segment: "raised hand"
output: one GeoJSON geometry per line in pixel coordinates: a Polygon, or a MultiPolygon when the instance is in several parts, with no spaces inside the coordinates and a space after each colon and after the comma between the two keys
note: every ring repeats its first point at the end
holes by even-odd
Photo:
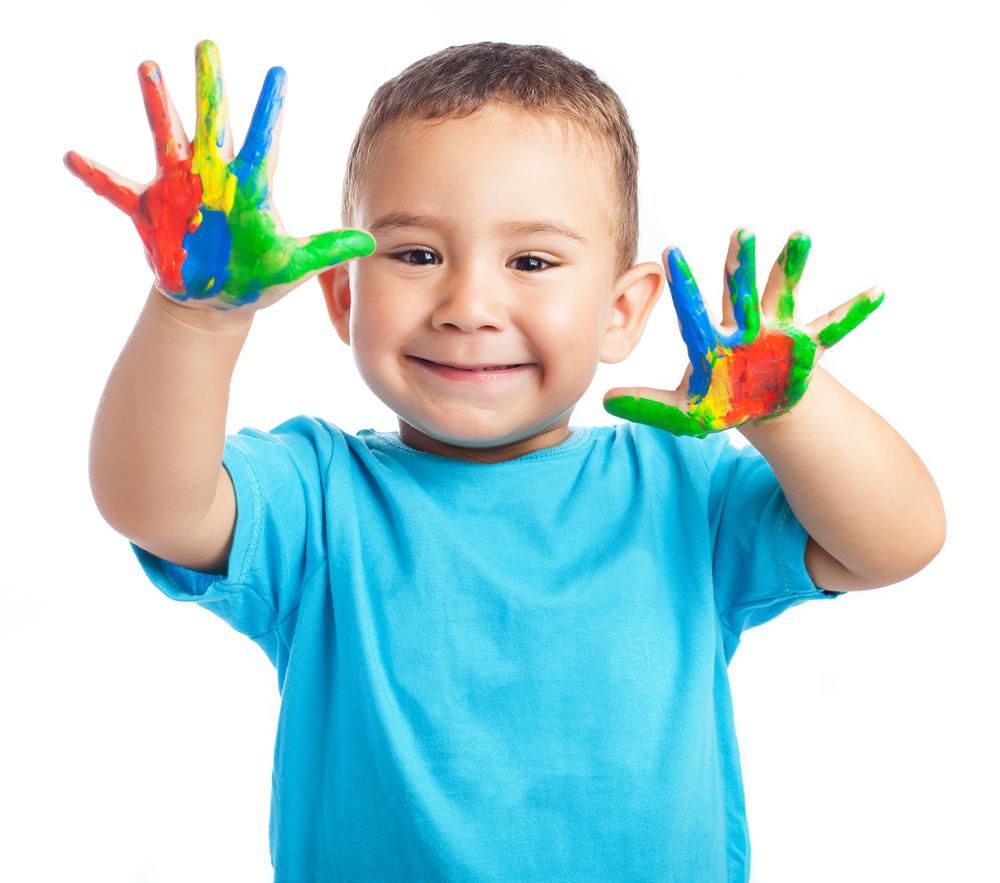
{"type": "Polygon", "coordinates": [[[771,418],[788,411],[805,393],[811,372],[823,352],[856,328],[885,298],[880,288],[870,289],[804,327],[795,324],[795,294],[810,248],[810,238],[801,232],[791,235],[771,271],[761,302],[757,303],[754,234],[742,229],[733,234],[726,263],[722,326],[718,325],[709,314],[689,268],[677,247],[664,251],[667,280],[691,363],[686,373],[687,390],[663,390],[634,387],[627,396],[615,388],[607,393],[603,405],[609,413],[631,421],[649,424],[672,433],[700,437],[746,423],[771,418]]]}
{"type": "Polygon", "coordinates": [[[218,50],[213,42],[205,40],[196,46],[197,116],[194,142],[189,142],[156,64],[147,60],[138,70],[147,115],[155,142],[157,175],[145,188],[70,150],[63,159],[68,168],[91,188],[131,217],[142,239],[158,290],[172,299],[225,310],[246,307],[257,309],[270,305],[311,276],[332,265],[374,252],[375,241],[366,231],[338,230],[302,239],[288,236],[270,200],[286,75],[280,66],[268,70],[244,145],[234,159],[218,50]]]}

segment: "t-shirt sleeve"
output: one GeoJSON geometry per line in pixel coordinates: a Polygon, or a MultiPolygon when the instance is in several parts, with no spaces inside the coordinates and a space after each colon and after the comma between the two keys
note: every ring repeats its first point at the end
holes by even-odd
{"type": "Polygon", "coordinates": [[[788,608],[808,600],[834,598],[844,593],[823,590],[813,582],[805,566],[804,557],[808,534],[791,509],[772,469],[763,456],[751,444],[738,449],[719,433],[702,440],[698,445],[709,470],[708,512],[713,543],[713,575],[716,601],[722,625],[737,639],[742,631],[772,619],[788,608]]]}
{"type": "Polygon", "coordinates": [[[327,561],[327,550],[324,531],[323,476],[331,455],[332,436],[318,421],[302,417],[287,421],[268,433],[248,427],[226,438],[222,461],[233,482],[237,512],[232,545],[225,574],[209,574],[183,567],[130,544],[147,576],[165,594],[174,600],[194,602],[218,615],[243,634],[256,639],[274,629],[295,613],[304,587],[327,561]]]}

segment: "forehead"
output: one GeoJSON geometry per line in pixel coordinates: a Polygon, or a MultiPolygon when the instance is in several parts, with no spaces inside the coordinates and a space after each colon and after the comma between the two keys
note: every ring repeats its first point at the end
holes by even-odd
{"type": "Polygon", "coordinates": [[[614,191],[609,148],[574,121],[550,115],[543,115],[492,102],[468,116],[453,118],[396,120],[379,134],[358,186],[358,223],[364,224],[388,212],[399,211],[417,214],[464,216],[465,224],[477,217],[542,216],[576,226],[589,226],[592,233],[610,234],[614,191]]]}

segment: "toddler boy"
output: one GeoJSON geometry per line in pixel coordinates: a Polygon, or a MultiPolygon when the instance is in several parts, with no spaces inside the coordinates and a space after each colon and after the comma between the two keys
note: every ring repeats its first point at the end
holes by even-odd
{"type": "MultiPolygon", "coordinates": [[[[301,241],[286,238],[268,197],[284,74],[271,71],[244,149],[232,161],[215,46],[199,44],[199,131],[189,147],[155,66],[139,68],[163,172],[146,191],[71,153],[69,167],[137,219],[157,281],[98,407],[91,453],[92,484],[103,517],[129,539],[147,575],[167,596],[207,607],[257,643],[276,666],[282,698],[273,773],[271,851],[277,880],[482,881],[746,881],[750,848],[726,667],[744,631],[798,603],[898,581],[920,569],[940,549],[945,523],[934,482],[910,448],[878,416],[817,367],[793,409],[755,410],[739,427],[755,446],[737,450],[718,433],[694,439],[647,424],[685,400],[693,369],[678,393],[643,388],[609,391],[638,422],[570,428],[570,416],[601,362],[620,362],[634,349],[665,281],[659,263],[637,263],[636,146],[621,101],[592,71],[548,47],[485,43],[452,47],[413,64],[377,90],[352,147],[344,188],[343,224],[356,229],[301,241]],[[298,416],[271,430],[224,435],[229,381],[255,312],[318,272],[332,322],[367,384],[399,417],[399,432],[346,432],[325,419],[298,416]],[[178,193],[188,193],[188,214],[170,214],[178,193]]],[[[763,312],[794,289],[791,240],[764,293],[763,312]]],[[[731,288],[752,268],[751,239],[735,235],[726,267],[731,288]]],[[[684,291],[677,258],[666,262],[676,298],[684,291]]],[[[736,296],[722,326],[747,325],[736,296]]]]}

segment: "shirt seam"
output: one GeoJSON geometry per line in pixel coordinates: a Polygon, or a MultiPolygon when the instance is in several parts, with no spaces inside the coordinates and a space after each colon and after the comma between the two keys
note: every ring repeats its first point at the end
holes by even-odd
{"type": "MultiPolygon", "coordinates": [[[[280,628],[290,619],[295,616],[300,608],[304,592],[321,569],[329,563],[329,543],[327,502],[328,496],[326,490],[332,461],[335,454],[336,440],[332,438],[332,434],[325,420],[317,420],[331,437],[331,446],[330,453],[324,465],[322,476],[323,489],[322,500],[324,545],[325,549],[322,559],[302,582],[302,590],[299,594],[298,600],[286,616],[269,629],[257,635],[249,636],[253,640],[263,637],[280,628]]],[[[275,615],[277,612],[266,599],[262,599],[266,605],[275,615]]]]}
{"type": "Polygon", "coordinates": [[[276,631],[286,624],[298,611],[301,605],[302,596],[313,580],[328,562],[325,558],[303,581],[303,590],[299,597],[299,601],[289,613],[285,617],[270,628],[258,634],[247,636],[252,640],[256,640],[264,637],[276,631]]]}
{"type": "Polygon", "coordinates": [[[511,460],[494,463],[478,463],[471,461],[460,460],[411,448],[401,441],[386,434],[374,433],[375,437],[387,445],[402,452],[423,458],[430,458],[454,463],[467,464],[471,466],[496,468],[557,458],[574,452],[584,444],[590,435],[591,427],[573,427],[571,438],[574,442],[567,446],[563,443],[552,448],[533,452],[511,460]]]}
{"type": "MultiPolygon", "coordinates": [[[[740,641],[740,635],[729,626],[726,620],[733,610],[738,609],[738,605],[721,606],[714,590],[715,577],[714,566],[720,540],[717,532],[712,545],[712,556],[713,602],[716,612],[716,618],[725,630],[736,640],[740,641]]],[[[705,469],[707,493],[706,498],[706,516],[709,520],[709,527],[711,526],[710,515],[708,509],[711,499],[712,471],[709,466],[701,444],[696,442],[696,449],[705,469]]],[[[737,467],[735,463],[727,479],[726,486],[721,493],[719,519],[720,527],[729,496],[729,492],[735,477],[737,467]]],[[[728,440],[724,440],[725,444],[729,444],[728,440]]]]}
{"type": "Polygon", "coordinates": [[[259,540],[262,522],[261,492],[258,479],[253,468],[248,459],[236,446],[230,444],[230,449],[238,459],[242,461],[250,484],[252,495],[251,501],[252,507],[251,533],[248,543],[247,553],[244,555],[239,575],[236,581],[239,584],[244,584],[248,568],[254,557],[259,540]]]}
{"type": "Polygon", "coordinates": [[[786,599],[789,595],[800,595],[804,597],[817,593],[827,595],[827,591],[813,584],[809,592],[794,592],[790,586],[789,570],[784,561],[781,552],[782,544],[789,517],[793,514],[790,506],[786,501],[775,533],[774,546],[774,554],[776,566],[782,585],[783,592],[779,595],[772,595],[765,598],[733,605],[728,609],[735,610],[750,606],[755,607],[786,599]]]}
{"type": "MultiPolygon", "coordinates": [[[[246,578],[251,563],[254,559],[262,530],[262,496],[259,481],[253,468],[247,457],[233,444],[228,447],[242,463],[251,488],[251,505],[252,509],[250,535],[238,576],[232,583],[239,591],[248,590],[258,598],[267,610],[274,616],[277,612],[275,608],[246,578]]],[[[237,592],[224,589],[227,594],[236,594],[237,592]]],[[[239,517],[239,505],[237,500],[237,520],[239,517]]]]}
{"type": "Polygon", "coordinates": [[[781,582],[784,596],[791,593],[788,569],[783,559],[783,539],[791,509],[786,499],[775,535],[774,544],[774,553],[776,565],[781,582]]]}

